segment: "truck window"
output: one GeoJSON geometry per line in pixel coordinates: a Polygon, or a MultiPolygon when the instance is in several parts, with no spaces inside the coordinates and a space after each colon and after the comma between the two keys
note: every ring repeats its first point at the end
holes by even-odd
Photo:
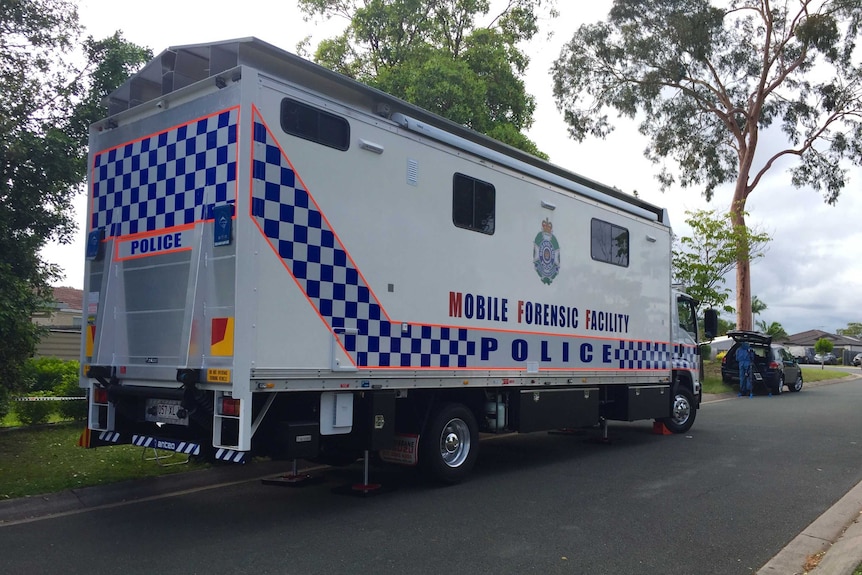
{"type": "Polygon", "coordinates": [[[627,229],[596,219],[591,220],[591,259],[624,267],[629,267],[629,233],[627,229]]]}
{"type": "Polygon", "coordinates": [[[678,320],[680,331],[680,335],[686,334],[691,343],[695,343],[697,339],[697,333],[698,331],[696,313],[695,309],[691,300],[687,298],[679,297],[677,300],[678,320]]]}
{"type": "Polygon", "coordinates": [[[345,151],[349,148],[350,134],[350,126],[346,119],[288,98],[283,98],[281,105],[280,123],[283,130],[287,133],[307,140],[340,150],[345,151]]]}
{"type": "Polygon", "coordinates": [[[495,189],[493,185],[456,172],[453,179],[453,222],[455,226],[491,235],[495,233],[495,189]]]}

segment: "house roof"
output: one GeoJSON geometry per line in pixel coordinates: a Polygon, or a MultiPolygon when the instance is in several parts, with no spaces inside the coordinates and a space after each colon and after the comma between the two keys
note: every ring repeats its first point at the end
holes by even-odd
{"type": "Polygon", "coordinates": [[[82,310],[83,294],[83,290],[71,287],[63,286],[53,287],[53,298],[56,303],[64,304],[61,308],[76,310],[82,310]]]}
{"type": "Polygon", "coordinates": [[[833,334],[820,330],[809,330],[789,336],[784,342],[790,345],[795,345],[813,347],[819,339],[824,338],[830,340],[834,344],[840,346],[862,346],[862,341],[856,338],[833,334]]]}

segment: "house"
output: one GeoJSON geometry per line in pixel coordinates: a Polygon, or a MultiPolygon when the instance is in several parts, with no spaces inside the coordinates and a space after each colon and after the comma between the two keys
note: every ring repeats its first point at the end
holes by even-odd
{"type": "Polygon", "coordinates": [[[33,322],[48,329],[47,333],[43,335],[36,348],[34,357],[57,357],[64,360],[78,360],[80,355],[82,316],[83,290],[71,287],[54,287],[53,292],[53,303],[45,309],[35,314],[32,318],[33,322]]]}
{"type": "Polygon", "coordinates": [[[833,334],[820,330],[809,330],[789,336],[783,343],[786,345],[793,345],[813,348],[818,340],[822,339],[826,339],[832,342],[834,347],[833,352],[840,361],[843,357],[843,364],[848,365],[856,353],[862,352],[862,340],[847,336],[833,334]]]}

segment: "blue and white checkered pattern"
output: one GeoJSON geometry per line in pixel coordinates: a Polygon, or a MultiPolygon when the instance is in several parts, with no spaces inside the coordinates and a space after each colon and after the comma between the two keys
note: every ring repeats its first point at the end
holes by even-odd
{"type": "Polygon", "coordinates": [[[310,194],[304,189],[269,131],[255,114],[252,207],[252,215],[307,296],[335,333],[347,328],[356,329],[358,333],[344,336],[344,346],[359,367],[467,367],[467,357],[476,354],[476,342],[468,340],[468,330],[435,326],[407,325],[403,332],[401,324],[390,321],[348,255],[344,247],[324,218],[310,194]]]}
{"type": "Polygon", "coordinates": [[[619,368],[624,369],[667,369],[669,356],[669,344],[661,342],[621,340],[618,347],[615,351],[615,359],[619,361],[619,368]]]}
{"type": "Polygon", "coordinates": [[[238,108],[232,108],[96,154],[92,170],[93,210],[90,223],[92,229],[104,228],[107,238],[163,229],[212,218],[212,209],[215,204],[236,203],[238,108]]]}
{"type": "Polygon", "coordinates": [[[700,364],[697,346],[679,344],[674,346],[673,368],[682,369],[699,369],[700,364]]]}
{"type": "MultiPolygon", "coordinates": [[[[334,332],[343,334],[344,347],[358,367],[453,368],[488,367],[477,362],[478,338],[494,334],[485,330],[479,334],[469,329],[431,325],[397,323],[390,320],[310,194],[303,185],[256,109],[254,113],[252,215],[273,249],[283,261],[320,315],[334,332]]],[[[614,365],[627,370],[669,369],[670,343],[620,340],[614,352],[614,365]]],[[[541,337],[531,336],[537,349],[541,337]]]]}

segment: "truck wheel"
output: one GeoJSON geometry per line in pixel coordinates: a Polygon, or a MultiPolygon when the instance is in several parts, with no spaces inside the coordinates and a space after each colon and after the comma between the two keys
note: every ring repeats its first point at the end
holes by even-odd
{"type": "Polygon", "coordinates": [[[675,388],[671,412],[671,417],[660,420],[672,433],[683,433],[689,430],[693,425],[696,415],[696,411],[692,394],[687,388],[677,385],[675,388]]]}
{"type": "Polygon", "coordinates": [[[461,404],[449,403],[440,407],[429,421],[419,443],[420,463],[427,472],[436,479],[447,484],[455,484],[466,478],[473,466],[478,452],[478,427],[474,416],[468,408],[461,404]]]}

